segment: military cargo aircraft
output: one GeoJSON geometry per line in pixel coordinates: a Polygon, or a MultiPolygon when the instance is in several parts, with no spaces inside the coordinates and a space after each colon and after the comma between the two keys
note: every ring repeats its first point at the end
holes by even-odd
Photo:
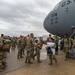
{"type": "Polygon", "coordinates": [[[70,27],[74,27],[75,29],[75,0],[63,0],[59,2],[55,7],[47,16],[44,21],[44,28],[49,32],[55,35],[57,35],[61,37],[63,37],[64,34],[68,34],[69,36],[73,33],[73,29],[70,27]]]}

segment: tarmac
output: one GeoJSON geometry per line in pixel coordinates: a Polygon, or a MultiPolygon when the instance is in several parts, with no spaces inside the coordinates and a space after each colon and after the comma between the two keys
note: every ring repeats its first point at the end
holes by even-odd
{"type": "Polygon", "coordinates": [[[24,58],[20,59],[17,59],[17,48],[16,51],[13,51],[13,50],[9,53],[8,54],[7,61],[8,65],[6,69],[4,70],[2,71],[4,72],[0,73],[0,75],[75,75],[75,59],[68,59],[68,61],[63,60],[65,59],[64,56],[64,52],[59,50],[59,54],[56,56],[58,61],[58,62],[57,66],[54,62],[53,65],[48,65],[49,63],[49,59],[46,52],[45,46],[43,46],[43,49],[41,51],[41,59],[42,63],[37,63],[37,61],[36,57],[33,63],[34,64],[26,64],[25,61],[25,55],[24,58]]]}

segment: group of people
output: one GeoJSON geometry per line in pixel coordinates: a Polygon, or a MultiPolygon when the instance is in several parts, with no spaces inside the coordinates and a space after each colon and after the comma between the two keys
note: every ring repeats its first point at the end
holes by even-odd
{"type": "MultiPolygon", "coordinates": [[[[43,37],[40,37],[39,40],[36,40],[34,39],[34,34],[32,33],[30,35],[27,36],[21,36],[17,39],[17,41],[14,41],[15,40],[15,38],[13,38],[11,43],[14,44],[14,46],[16,47],[15,45],[17,42],[18,54],[17,54],[17,59],[23,58],[23,55],[25,54],[25,63],[31,64],[30,63],[33,63],[33,61],[34,61],[35,57],[37,57],[37,61],[38,63],[41,63],[41,60],[40,60],[40,51],[41,50],[44,43],[45,45],[47,45],[47,42],[54,43],[54,45],[51,48],[49,46],[46,47],[47,50],[47,54],[48,54],[50,61],[50,63],[49,64],[52,65],[53,62],[52,61],[54,59],[57,65],[57,60],[55,56],[56,54],[58,54],[58,39],[57,39],[57,36],[56,39],[54,39],[52,38],[51,34],[49,34],[49,37],[47,38],[47,40],[44,41],[43,39],[43,37]],[[51,51],[51,52],[48,52],[49,51],[49,48],[53,50],[53,52],[51,51]],[[35,51],[35,52],[34,52],[35,51]]],[[[13,45],[12,45],[13,46],[13,45]]]]}
{"type": "Polygon", "coordinates": [[[17,41],[18,54],[17,57],[19,59],[24,57],[21,55],[25,54],[26,53],[25,57],[26,55],[25,63],[32,63],[32,58],[34,61],[35,56],[37,56],[37,62],[41,62],[40,59],[40,49],[42,48],[43,44],[43,38],[41,36],[40,38],[37,43],[36,41],[35,43],[34,34],[32,33],[26,37],[24,37],[20,36],[20,37],[17,41]],[[35,55],[34,52],[35,48],[36,50],[35,55]],[[24,52],[25,49],[25,53],[24,52]]]}
{"type": "MultiPolygon", "coordinates": [[[[57,60],[56,55],[58,55],[58,49],[59,51],[58,46],[58,44],[59,40],[57,36],[54,37],[54,39],[50,33],[49,36],[47,39],[48,40],[45,40],[44,42],[43,37],[39,37],[39,40],[35,41],[34,34],[32,33],[26,36],[21,36],[18,38],[14,37],[11,39],[8,40],[10,41],[5,41],[9,38],[5,37],[5,38],[2,36],[1,35],[0,42],[0,71],[2,71],[7,65],[6,59],[7,53],[8,51],[9,53],[10,49],[15,51],[17,47],[18,51],[17,56],[17,59],[23,58],[23,54],[25,57],[25,63],[31,64],[31,62],[32,64],[36,56],[37,58],[37,62],[40,63],[41,63],[40,56],[40,54],[43,44],[47,45],[46,46],[47,54],[49,57],[49,61],[50,59],[49,65],[52,65],[53,64],[53,60],[54,60],[56,65],[57,65],[57,60]],[[5,49],[4,46],[4,45],[6,45],[5,49]],[[9,48],[8,45],[7,44],[9,44],[9,48]]],[[[67,34],[65,34],[62,41],[61,42],[63,45],[63,50],[65,53],[65,60],[68,60],[69,55],[69,51],[72,47],[75,48],[75,40],[71,38],[69,38],[67,34]]]]}

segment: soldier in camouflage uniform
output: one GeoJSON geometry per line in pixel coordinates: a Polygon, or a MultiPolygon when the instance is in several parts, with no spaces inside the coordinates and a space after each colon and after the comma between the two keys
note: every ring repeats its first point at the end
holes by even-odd
{"type": "Polygon", "coordinates": [[[75,51],[75,34],[74,32],[73,44],[73,47],[75,51]]]}
{"type": "MultiPolygon", "coordinates": [[[[7,54],[7,49],[5,48],[4,50],[4,45],[8,43],[10,41],[6,40],[8,39],[7,36],[2,36],[2,38],[0,38],[0,71],[2,71],[5,67],[6,69],[7,64],[6,60],[7,54]]],[[[10,50],[10,45],[9,48],[10,50]]]]}
{"type": "Polygon", "coordinates": [[[73,38],[72,42],[73,40],[73,47],[75,52],[75,32],[74,30],[73,38]]]}
{"type": "Polygon", "coordinates": [[[27,37],[27,41],[26,54],[27,54],[26,57],[25,63],[32,63],[31,60],[33,58],[34,54],[34,44],[35,46],[34,38],[34,34],[32,32],[28,38],[27,37]]]}
{"type": "Polygon", "coordinates": [[[2,72],[3,68],[3,63],[2,65],[3,59],[3,54],[1,50],[0,51],[0,72],[2,72]]]}
{"type": "Polygon", "coordinates": [[[25,55],[25,50],[27,43],[26,44],[27,38],[25,37],[22,38],[23,47],[22,54],[25,55]]]}
{"type": "Polygon", "coordinates": [[[37,61],[39,63],[41,63],[40,58],[40,51],[42,48],[44,41],[43,43],[43,38],[41,36],[38,42],[36,47],[36,51],[37,61]]]}
{"type": "Polygon", "coordinates": [[[11,45],[13,50],[15,50],[16,46],[16,38],[14,36],[11,41],[11,45]]]}
{"type": "Polygon", "coordinates": [[[3,63],[2,65],[3,61],[3,57],[2,46],[3,48],[2,38],[0,38],[0,72],[2,72],[3,68],[3,63]]]}
{"type": "MultiPolygon", "coordinates": [[[[51,39],[52,35],[50,33],[49,36],[46,41],[46,42],[50,42],[48,41],[51,39]]],[[[48,51],[47,54],[48,56],[48,51]]]]}
{"type": "Polygon", "coordinates": [[[67,60],[69,56],[69,50],[71,47],[72,43],[72,39],[67,36],[69,35],[65,34],[63,39],[64,45],[65,58],[65,60],[67,60]]]}
{"type": "Polygon", "coordinates": [[[23,48],[24,50],[23,41],[22,40],[23,36],[19,36],[21,37],[19,38],[17,43],[18,49],[18,53],[17,57],[18,59],[23,58],[22,54],[23,48]]]}
{"type": "Polygon", "coordinates": [[[3,41],[4,41],[3,46],[3,52],[2,50],[3,54],[3,68],[6,68],[7,66],[6,57],[7,59],[7,52],[10,52],[10,39],[9,41],[8,36],[4,36],[3,41]]]}
{"type": "Polygon", "coordinates": [[[56,58],[55,51],[56,45],[53,38],[50,38],[49,41],[46,42],[50,43],[54,43],[54,45],[52,46],[47,46],[47,49],[50,62],[49,65],[52,65],[53,63],[53,59],[57,65],[57,59],[56,58]]]}

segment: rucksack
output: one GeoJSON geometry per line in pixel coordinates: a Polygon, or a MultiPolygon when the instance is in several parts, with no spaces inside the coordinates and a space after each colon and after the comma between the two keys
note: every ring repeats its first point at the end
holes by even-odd
{"type": "Polygon", "coordinates": [[[47,53],[50,54],[52,54],[52,51],[50,47],[48,47],[47,53]]]}

